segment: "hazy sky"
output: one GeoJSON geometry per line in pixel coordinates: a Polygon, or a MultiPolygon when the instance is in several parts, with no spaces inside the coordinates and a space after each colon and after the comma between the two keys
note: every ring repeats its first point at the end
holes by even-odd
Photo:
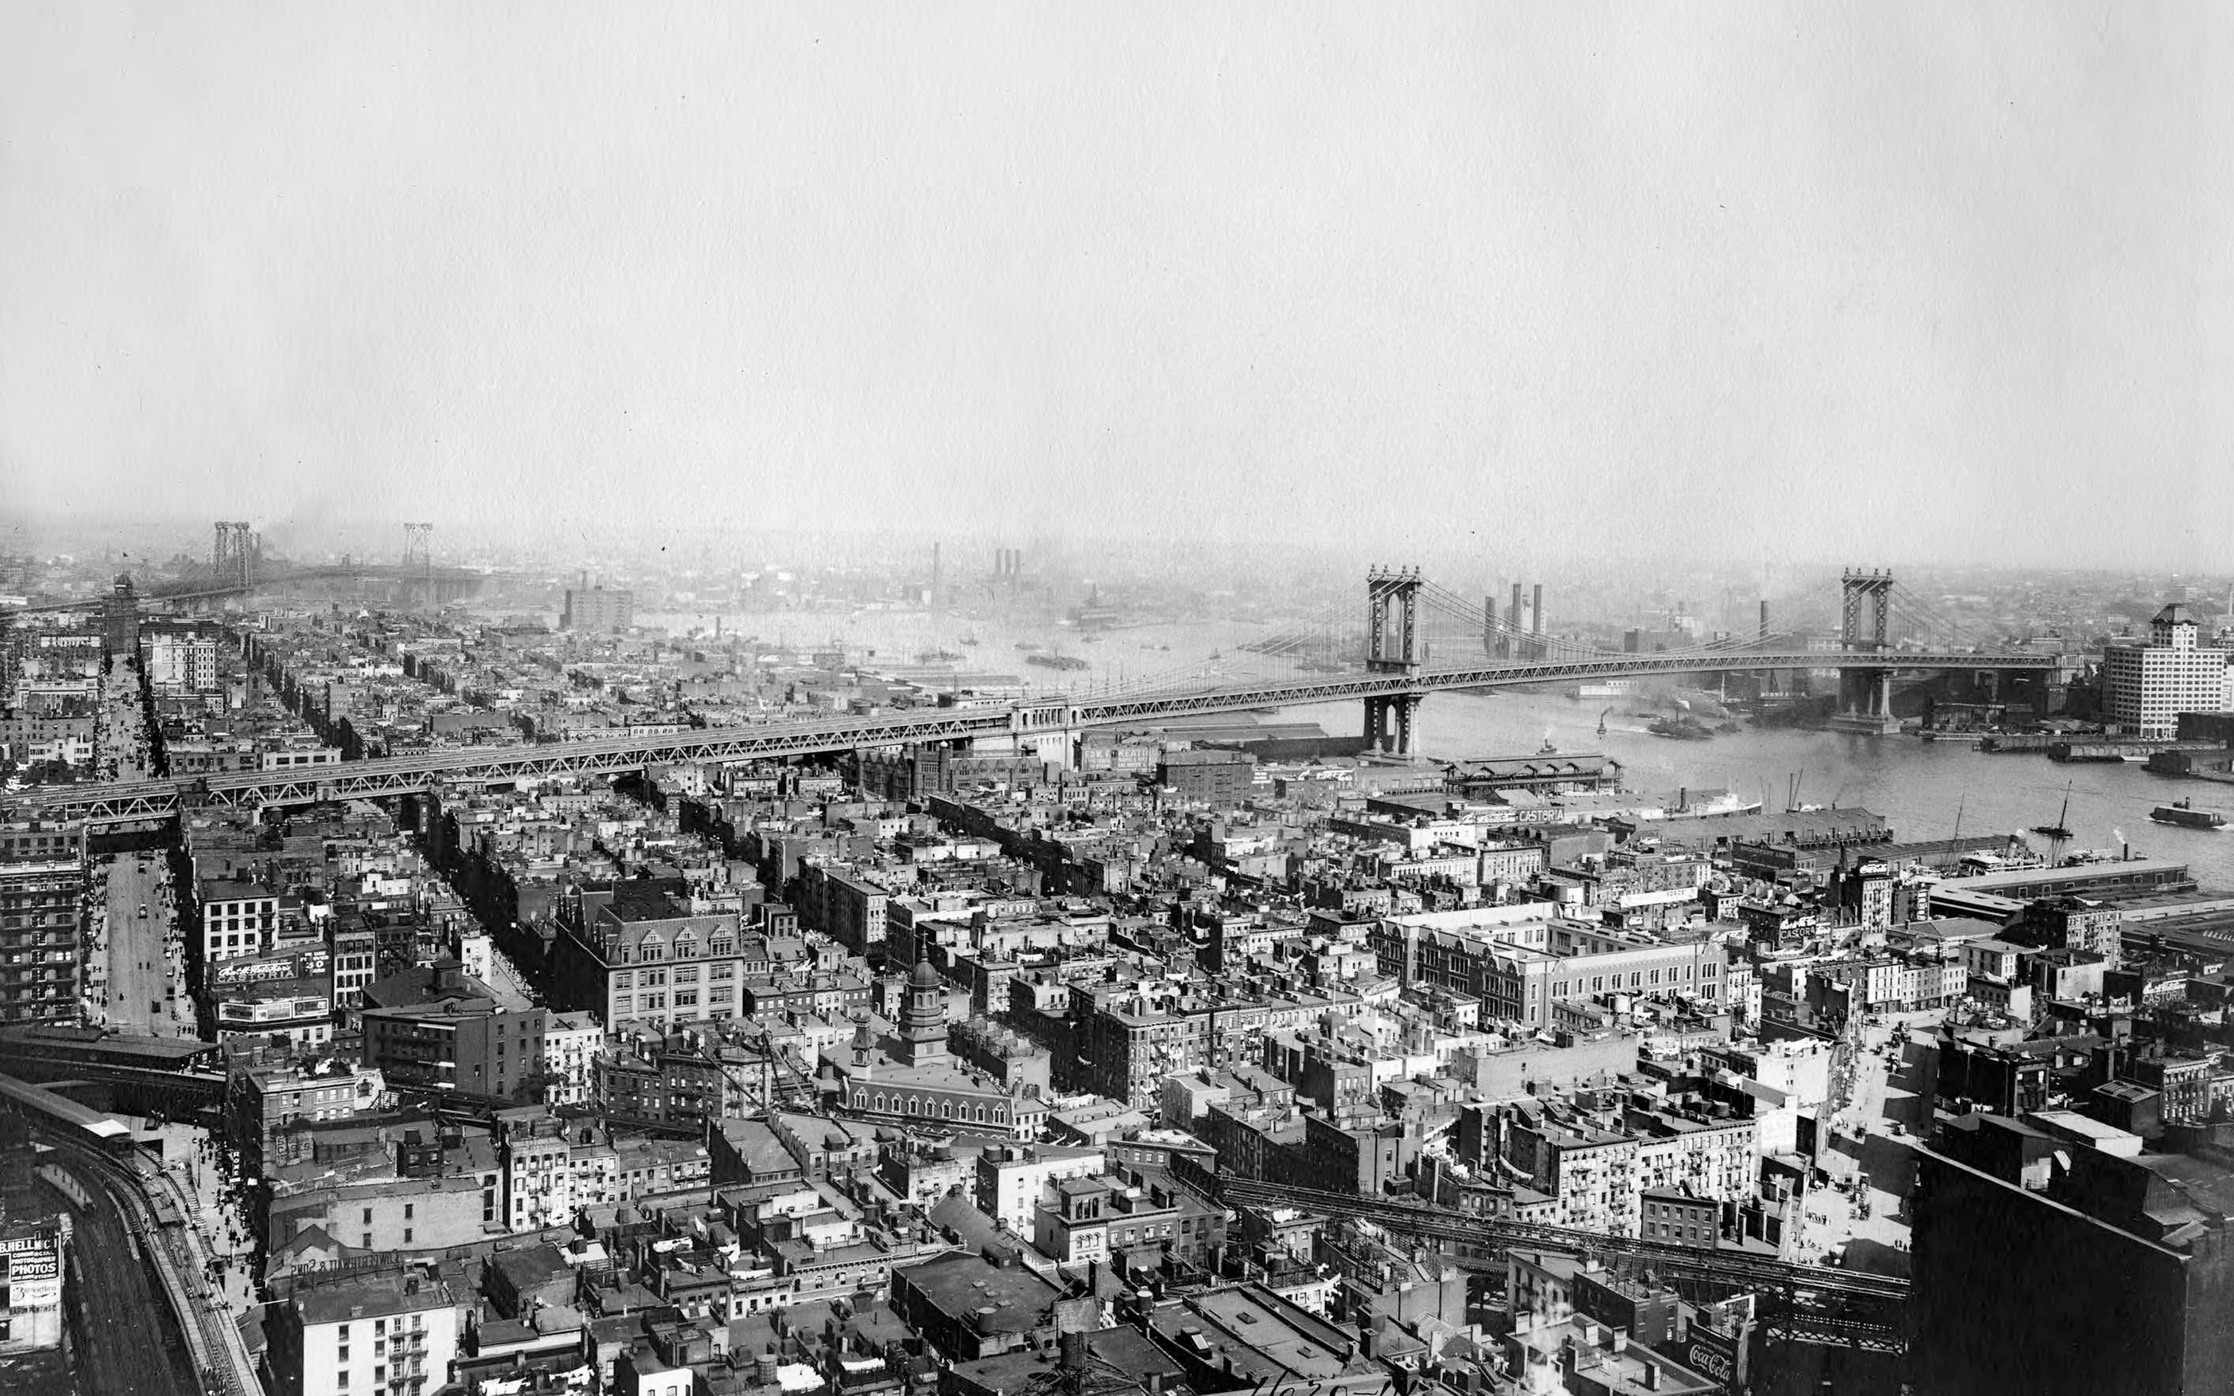
{"type": "Polygon", "coordinates": [[[1615,548],[1896,562],[1927,559],[2213,566],[2234,513],[2234,6],[2127,4],[1338,5],[157,4],[15,3],[0,6],[0,510],[165,513],[313,529],[322,521],[549,519],[588,532],[603,521],[1239,533],[1403,547],[1422,534],[1525,557],[1615,548]]]}

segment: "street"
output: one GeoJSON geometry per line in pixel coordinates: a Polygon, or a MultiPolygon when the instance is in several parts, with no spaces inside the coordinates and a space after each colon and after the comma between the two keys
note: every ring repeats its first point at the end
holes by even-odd
{"type": "Polygon", "coordinates": [[[166,864],[159,852],[124,853],[102,861],[100,869],[105,879],[105,926],[97,925],[95,954],[101,956],[106,970],[105,1000],[96,1006],[107,1023],[122,1030],[165,1036],[194,1036],[197,1031],[192,1007],[183,990],[183,942],[177,931],[177,915],[166,864]]]}
{"type": "Polygon", "coordinates": [[[1913,1143],[1931,1132],[1930,1050],[1896,1041],[1892,1025],[1862,1027],[1846,1106],[1835,1116],[1833,1135],[1821,1158],[1833,1185],[1809,1193],[1808,1253],[1839,1256],[1842,1267],[1901,1277],[1908,1273],[1910,1236],[1904,1206],[1914,1178],[1913,1143]]]}

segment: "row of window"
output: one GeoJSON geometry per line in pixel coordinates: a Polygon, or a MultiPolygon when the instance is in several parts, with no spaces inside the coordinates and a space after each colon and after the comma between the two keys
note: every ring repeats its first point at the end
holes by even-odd
{"type": "MultiPolygon", "coordinates": [[[[932,1116],[930,1102],[896,1094],[889,1098],[880,1091],[872,1096],[867,1090],[857,1088],[853,1095],[853,1108],[911,1115],[932,1116]]],[[[1007,1124],[1006,1106],[993,1106],[989,1122],[986,1104],[978,1103],[974,1111],[974,1123],[1007,1124]]],[[[957,1115],[953,1101],[942,1099],[938,1101],[937,1117],[972,1121],[971,1106],[964,1104],[957,1115]]]]}
{"type": "MultiPolygon", "coordinates": [[[[671,958],[679,960],[696,959],[702,955],[716,958],[735,955],[736,949],[734,936],[718,936],[711,938],[702,953],[695,935],[684,931],[673,943],[671,958]]],[[[651,933],[632,948],[625,943],[615,946],[615,963],[656,962],[670,958],[669,947],[657,933],[651,933]]]]}

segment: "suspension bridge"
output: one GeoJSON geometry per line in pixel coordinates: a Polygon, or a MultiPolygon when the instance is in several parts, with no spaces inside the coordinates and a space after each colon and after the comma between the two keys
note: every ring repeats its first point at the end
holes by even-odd
{"type": "Polygon", "coordinates": [[[1375,569],[1369,573],[1364,594],[1308,621],[1271,631],[1233,655],[1219,655],[1111,686],[1080,684],[1063,693],[1004,702],[902,709],[870,716],[826,716],[748,725],[700,727],[673,734],[456,748],[312,767],[40,789],[8,798],[9,813],[103,824],[169,816],[183,808],[284,806],[337,799],[392,797],[452,784],[496,785],[545,776],[623,773],[654,764],[745,761],[934,743],[1003,743],[1060,758],[1089,729],[1151,725],[1174,717],[1357,701],[1373,749],[1399,759],[1413,756],[1415,713],[1435,693],[1617,679],[1680,679],[1733,673],[1836,671],[1845,713],[1882,723],[1890,714],[1892,676],[1904,672],[1963,672],[2000,677],[2042,675],[2056,665],[2052,657],[1965,641],[1958,624],[1882,572],[1850,572],[1843,577],[1835,630],[1810,623],[1649,652],[1607,649],[1581,638],[1546,633],[1537,622],[1525,631],[1509,615],[1426,581],[1416,569],[1375,569]]]}

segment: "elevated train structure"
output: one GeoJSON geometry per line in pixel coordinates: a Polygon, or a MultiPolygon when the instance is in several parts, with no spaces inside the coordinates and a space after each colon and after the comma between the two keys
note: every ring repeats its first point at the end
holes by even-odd
{"type": "Polygon", "coordinates": [[[108,1154],[130,1153],[134,1146],[133,1126],[116,1115],[94,1110],[53,1090],[0,1072],[0,1110],[77,1144],[108,1154]]]}
{"type": "Polygon", "coordinates": [[[2055,669],[2057,660],[2039,654],[1895,647],[1887,618],[1892,579],[1878,572],[1847,577],[1847,621],[1837,649],[1820,648],[1798,636],[1767,634],[1675,652],[1609,653],[1538,633],[1507,635],[1493,618],[1457,615],[1457,601],[1411,572],[1376,571],[1368,576],[1366,629],[1360,635],[1343,618],[1264,647],[1267,656],[1293,658],[1332,633],[1362,649],[1353,667],[1337,674],[1287,673],[1241,682],[1195,671],[1117,692],[977,706],[902,709],[870,716],[821,717],[664,734],[438,750],[324,766],[40,789],[12,796],[5,812],[107,826],[165,820],[197,807],[251,808],[418,794],[443,785],[499,785],[553,775],[630,773],[662,763],[736,762],[921,745],[997,741],[1020,748],[1060,749],[1091,729],[1155,723],[1182,716],[1355,701],[1363,705],[1367,735],[1377,749],[1398,757],[1412,756],[1414,713],[1428,694],[1628,677],[1688,678],[1719,673],[1837,670],[1859,718],[1887,720],[1892,674],[1919,670],[2034,677],[2055,669]],[[1432,647],[1429,621],[1475,625],[1483,658],[1450,658],[1432,647]]]}
{"type": "Polygon", "coordinates": [[[1741,1293],[1754,1294],[1765,1334],[1782,1340],[1890,1354],[1906,1351],[1908,1280],[1786,1261],[1750,1252],[1677,1245],[1563,1227],[1489,1218],[1415,1201],[1312,1190],[1212,1173],[1180,1160],[1172,1176],[1219,1204],[1237,1207],[1289,1207],[1330,1217],[1364,1220],[1392,1234],[1431,1244],[1462,1266],[1502,1268],[1509,1253],[1516,1250],[1627,1262],[1649,1270],[1694,1300],[1715,1300],[1741,1293]]]}
{"type": "Polygon", "coordinates": [[[222,1103],[226,1088],[223,1047],[216,1043],[122,1033],[108,1030],[39,1024],[0,1028],[0,1079],[47,1087],[69,1082],[90,1082],[105,1086],[117,1107],[137,1113],[183,1118],[222,1103]]]}

